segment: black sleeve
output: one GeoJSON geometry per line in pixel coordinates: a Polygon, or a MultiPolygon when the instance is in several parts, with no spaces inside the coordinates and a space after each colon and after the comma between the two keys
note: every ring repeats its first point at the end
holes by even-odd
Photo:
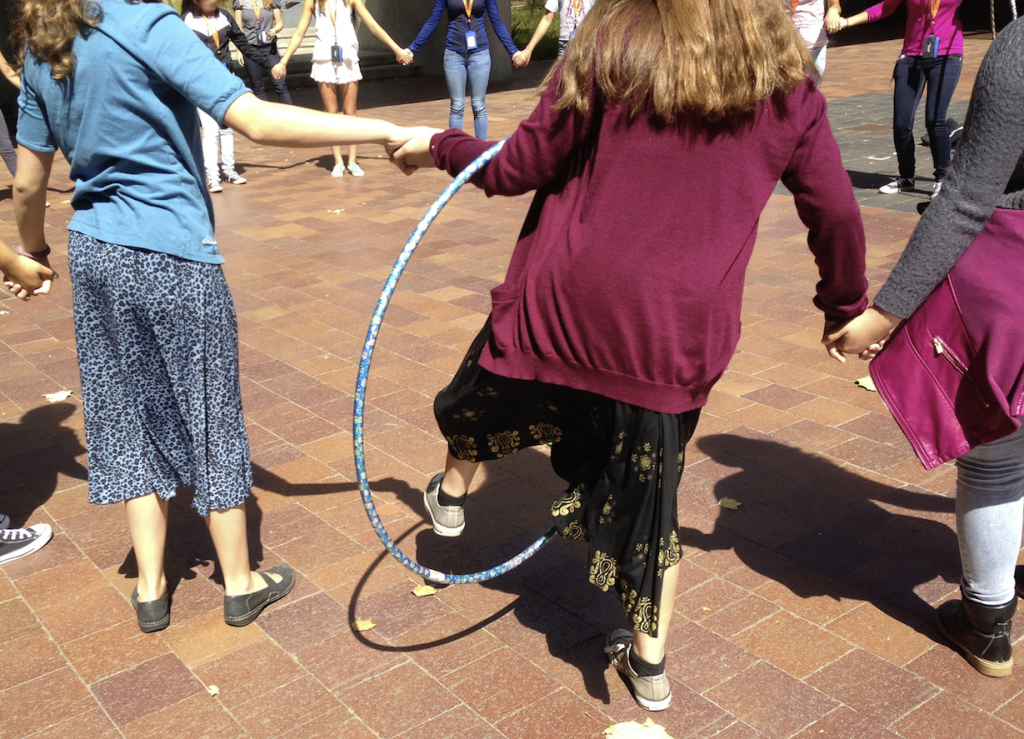
{"type": "Polygon", "coordinates": [[[229,22],[229,36],[231,41],[245,57],[256,61],[259,65],[268,70],[272,68],[274,64],[262,51],[254,47],[249,43],[245,34],[238,25],[233,16],[225,11],[223,11],[227,17],[229,22]]]}

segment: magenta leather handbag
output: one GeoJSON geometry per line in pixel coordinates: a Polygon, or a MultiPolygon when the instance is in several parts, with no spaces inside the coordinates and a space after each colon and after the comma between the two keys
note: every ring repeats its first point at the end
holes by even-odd
{"type": "Polygon", "coordinates": [[[923,465],[930,470],[979,446],[1011,434],[1022,425],[1017,417],[1024,414],[1024,271],[1024,211],[997,209],[981,234],[930,297],[892,336],[881,353],[871,362],[870,371],[880,395],[911,444],[923,465]]]}

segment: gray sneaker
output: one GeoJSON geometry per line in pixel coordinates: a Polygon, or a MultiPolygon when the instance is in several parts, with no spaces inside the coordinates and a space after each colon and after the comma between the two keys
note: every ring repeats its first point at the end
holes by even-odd
{"type": "Polygon", "coordinates": [[[634,698],[639,705],[649,711],[664,711],[671,705],[672,697],[670,684],[665,673],[652,677],[643,677],[636,674],[629,663],[632,639],[632,633],[623,629],[616,629],[609,636],[605,650],[611,663],[629,682],[634,698]]]}
{"type": "Polygon", "coordinates": [[[432,478],[424,493],[424,505],[431,519],[434,531],[440,536],[451,537],[459,536],[465,527],[465,519],[463,506],[446,506],[439,504],[438,497],[441,483],[444,477],[444,473],[439,473],[432,478]]]}

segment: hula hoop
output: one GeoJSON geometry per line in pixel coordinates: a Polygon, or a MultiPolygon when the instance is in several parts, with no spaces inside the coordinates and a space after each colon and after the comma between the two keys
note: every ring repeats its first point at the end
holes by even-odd
{"type": "Polygon", "coordinates": [[[387,532],[376,510],[365,467],[363,424],[366,385],[372,356],[384,316],[399,279],[414,251],[429,227],[443,208],[463,185],[483,168],[501,149],[505,142],[501,141],[482,154],[451,182],[428,210],[411,235],[386,281],[369,326],[360,362],[356,384],[353,417],[353,443],[355,464],[360,495],[369,520],[382,544],[393,557],[411,571],[431,582],[442,584],[466,584],[482,582],[504,574],[525,562],[553,538],[557,532],[555,526],[518,555],[494,568],[473,574],[457,575],[443,573],[416,563],[398,547],[387,532]]]}

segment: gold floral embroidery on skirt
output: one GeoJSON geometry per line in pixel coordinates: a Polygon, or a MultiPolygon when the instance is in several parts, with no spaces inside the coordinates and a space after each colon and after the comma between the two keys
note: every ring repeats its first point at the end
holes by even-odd
{"type": "Polygon", "coordinates": [[[477,445],[474,438],[466,435],[457,434],[446,437],[451,452],[457,459],[470,461],[474,461],[478,454],[477,445]]]}
{"type": "Polygon", "coordinates": [[[596,551],[591,564],[589,581],[598,587],[603,591],[607,591],[614,585],[619,573],[620,567],[613,557],[598,550],[596,551]]]}
{"type": "Polygon", "coordinates": [[[641,596],[634,606],[630,615],[635,628],[641,632],[649,634],[654,632],[657,628],[657,606],[654,606],[650,598],[641,596]]]}
{"type": "Polygon", "coordinates": [[[478,389],[476,393],[478,397],[486,397],[495,398],[500,397],[501,393],[491,386],[487,386],[479,390],[478,389]]]}
{"type": "Polygon", "coordinates": [[[488,434],[487,437],[489,444],[490,451],[494,453],[499,457],[507,456],[513,454],[519,449],[520,443],[520,438],[519,431],[504,431],[496,434],[488,434]]]}
{"type": "Polygon", "coordinates": [[[581,494],[578,487],[568,491],[552,505],[552,516],[566,516],[581,507],[581,494]]]}
{"type": "Polygon", "coordinates": [[[454,419],[472,422],[479,420],[487,411],[468,408],[465,408],[452,415],[454,419]]]}
{"type": "Polygon", "coordinates": [[[561,441],[562,435],[562,430],[558,427],[551,423],[541,422],[543,423],[533,424],[528,427],[534,439],[543,443],[555,443],[561,441]]]}
{"type": "Polygon", "coordinates": [[[586,534],[581,524],[577,521],[571,521],[565,528],[562,533],[563,537],[569,540],[582,541],[586,541],[586,534]]]}

